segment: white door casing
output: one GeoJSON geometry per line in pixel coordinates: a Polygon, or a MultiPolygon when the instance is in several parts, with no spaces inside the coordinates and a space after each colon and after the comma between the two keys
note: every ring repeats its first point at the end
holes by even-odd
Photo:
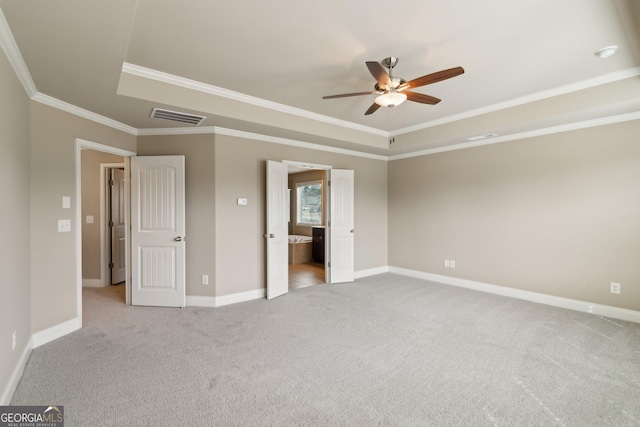
{"type": "Polygon", "coordinates": [[[125,206],[124,202],[125,192],[125,173],[123,168],[112,168],[110,171],[110,214],[111,258],[111,284],[117,284],[125,281],[126,275],[126,269],[125,254],[126,250],[125,229],[125,206]]]}
{"type": "Polygon", "coordinates": [[[288,289],[288,221],[289,213],[287,209],[288,166],[282,163],[268,160],[266,181],[267,195],[267,208],[266,217],[267,227],[265,236],[267,252],[267,298],[271,299],[287,293],[288,289]]]}
{"type": "Polygon", "coordinates": [[[353,282],[354,278],[354,170],[331,169],[330,174],[330,266],[329,270],[331,283],[353,282]]]}
{"type": "Polygon", "coordinates": [[[131,305],[185,307],[185,179],[185,156],[151,156],[135,157],[131,158],[131,268],[131,305]]]}

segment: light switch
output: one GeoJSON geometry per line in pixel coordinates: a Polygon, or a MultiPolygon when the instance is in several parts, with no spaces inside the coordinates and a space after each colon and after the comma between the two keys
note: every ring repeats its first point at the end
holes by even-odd
{"type": "Polygon", "coordinates": [[[86,222],[87,224],[91,224],[94,223],[94,217],[90,215],[86,217],[86,222]]]}
{"type": "Polygon", "coordinates": [[[246,206],[248,203],[247,198],[238,198],[237,200],[237,204],[240,206],[246,206]]]}
{"type": "Polygon", "coordinates": [[[62,205],[63,209],[70,209],[70,201],[71,201],[69,196],[63,196],[62,199],[62,205]]]}
{"type": "Polygon", "coordinates": [[[71,230],[71,221],[68,219],[64,219],[66,220],[58,220],[58,232],[70,232],[71,230]]]}

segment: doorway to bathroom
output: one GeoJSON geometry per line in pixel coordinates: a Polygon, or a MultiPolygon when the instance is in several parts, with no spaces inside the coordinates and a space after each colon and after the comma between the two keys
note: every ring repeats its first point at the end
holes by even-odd
{"type": "Polygon", "coordinates": [[[326,187],[328,182],[328,170],[319,165],[307,164],[288,164],[289,224],[288,254],[289,286],[290,290],[303,288],[327,283],[325,264],[326,247],[325,240],[325,228],[327,224],[328,212],[328,192],[326,187]]]}

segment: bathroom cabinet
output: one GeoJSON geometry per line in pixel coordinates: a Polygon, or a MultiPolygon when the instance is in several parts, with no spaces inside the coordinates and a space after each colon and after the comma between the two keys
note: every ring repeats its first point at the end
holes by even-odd
{"type": "Polygon", "coordinates": [[[312,232],[313,245],[312,250],[312,254],[314,261],[320,263],[324,263],[325,257],[325,227],[313,227],[312,232]]]}

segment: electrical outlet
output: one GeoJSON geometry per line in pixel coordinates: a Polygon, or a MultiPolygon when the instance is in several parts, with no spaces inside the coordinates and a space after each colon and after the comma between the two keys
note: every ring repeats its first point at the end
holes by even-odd
{"type": "Polygon", "coordinates": [[[620,283],[610,282],[610,293],[615,294],[620,294],[621,292],[621,287],[620,283]]]}
{"type": "Polygon", "coordinates": [[[13,331],[12,338],[12,350],[15,351],[16,345],[16,331],[13,331]]]}
{"type": "Polygon", "coordinates": [[[455,269],[455,260],[449,260],[449,264],[450,268],[455,269]]]}
{"type": "Polygon", "coordinates": [[[207,275],[202,275],[202,285],[208,285],[209,283],[209,276],[207,275]]]}
{"type": "Polygon", "coordinates": [[[444,266],[447,268],[451,267],[450,266],[450,260],[446,259],[445,261],[444,259],[444,266]]]}

